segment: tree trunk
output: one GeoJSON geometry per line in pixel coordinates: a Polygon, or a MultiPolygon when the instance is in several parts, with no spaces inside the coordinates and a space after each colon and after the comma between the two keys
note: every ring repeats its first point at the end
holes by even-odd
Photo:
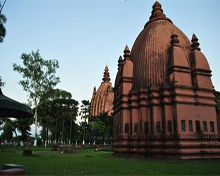
{"type": "Polygon", "coordinates": [[[47,126],[47,131],[46,132],[47,138],[46,139],[48,144],[49,142],[48,132],[49,134],[48,130],[49,132],[48,128],[47,126]]]}
{"type": "Polygon", "coordinates": [[[35,105],[35,112],[34,116],[35,120],[35,135],[34,146],[37,146],[37,136],[38,138],[37,133],[37,128],[38,124],[36,123],[38,123],[37,118],[37,108],[35,105]]]}
{"type": "Polygon", "coordinates": [[[46,134],[45,139],[45,149],[47,146],[47,134],[48,136],[47,131],[48,128],[46,126],[45,132],[45,136],[46,134]]]}
{"type": "MultiPolygon", "coordinates": [[[[56,129],[55,136],[55,144],[57,144],[57,131],[56,129]]],[[[56,124],[56,128],[57,130],[58,122],[58,117],[57,115],[56,124]]]]}
{"type": "Polygon", "coordinates": [[[63,136],[64,126],[64,118],[63,120],[62,133],[62,140],[61,138],[62,142],[62,144],[64,140],[63,136]]]}
{"type": "Polygon", "coordinates": [[[73,120],[71,118],[71,122],[70,133],[70,139],[69,144],[71,144],[72,140],[72,122],[73,120]]]}
{"type": "Polygon", "coordinates": [[[17,133],[15,128],[14,133],[15,131],[16,140],[16,144],[18,144],[18,138],[17,133]]]}

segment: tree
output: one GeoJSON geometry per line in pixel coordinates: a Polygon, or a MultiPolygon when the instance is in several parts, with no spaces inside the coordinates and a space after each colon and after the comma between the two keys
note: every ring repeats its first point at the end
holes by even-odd
{"type": "Polygon", "coordinates": [[[60,81],[59,77],[55,77],[56,69],[60,67],[57,60],[44,60],[40,55],[39,50],[35,51],[37,52],[32,51],[30,54],[22,53],[21,58],[23,62],[24,67],[21,66],[14,63],[13,66],[13,70],[17,72],[23,76],[23,81],[22,79],[19,83],[28,94],[29,100],[31,104],[32,104],[34,108],[35,130],[35,139],[34,146],[38,145],[37,144],[37,137],[38,115],[38,108],[40,104],[40,100],[42,100],[42,98],[46,99],[47,92],[50,92],[60,81]]]}
{"type": "Polygon", "coordinates": [[[3,86],[4,88],[5,82],[4,83],[2,79],[0,75],[0,90],[3,86]]]}
{"type": "Polygon", "coordinates": [[[27,139],[30,134],[31,127],[30,127],[33,122],[33,119],[31,118],[20,118],[15,120],[17,130],[21,133],[21,141],[23,142],[27,141],[27,139]]]}
{"type": "Polygon", "coordinates": [[[6,35],[6,29],[4,25],[6,23],[7,19],[4,14],[1,13],[2,10],[6,1],[7,0],[5,0],[2,6],[1,5],[0,3],[0,43],[2,43],[6,35]]]}
{"type": "Polygon", "coordinates": [[[3,129],[3,138],[5,141],[6,139],[8,143],[10,143],[13,137],[13,132],[15,132],[15,128],[16,130],[15,125],[15,124],[11,119],[7,119],[5,122],[3,129]]]}
{"type": "Polygon", "coordinates": [[[84,119],[85,120],[89,118],[90,114],[90,104],[89,100],[82,100],[82,105],[79,107],[81,107],[80,116],[81,114],[81,119],[84,119]]]}
{"type": "MultiPolygon", "coordinates": [[[[77,120],[76,119],[77,114],[78,110],[78,102],[73,99],[56,99],[58,100],[54,100],[54,111],[56,114],[57,118],[56,129],[57,129],[56,134],[59,134],[62,142],[66,141],[67,138],[69,138],[69,142],[73,141],[72,140],[72,131],[73,121],[77,120]],[[58,124],[58,120],[59,118],[59,122],[58,124]]],[[[57,138],[58,135],[56,135],[57,138]]]]}
{"type": "Polygon", "coordinates": [[[6,35],[6,28],[4,26],[5,22],[6,24],[7,18],[4,16],[6,15],[0,14],[0,43],[2,43],[6,35]]]}
{"type": "MultiPolygon", "coordinates": [[[[2,93],[1,90],[2,86],[3,88],[5,84],[5,81],[4,83],[2,79],[0,75],[0,93],[2,93]]],[[[5,118],[1,117],[0,118],[0,131],[2,127],[1,127],[5,121],[5,118]]],[[[1,139],[0,137],[0,141],[1,143],[1,139]]]]}
{"type": "MultiPolygon", "coordinates": [[[[72,97],[71,93],[64,90],[58,89],[54,89],[56,90],[51,91],[50,97],[39,106],[39,121],[42,127],[42,131],[41,134],[42,136],[45,140],[46,141],[48,136],[48,132],[49,132],[53,135],[54,143],[60,139],[64,142],[65,141],[69,140],[69,143],[73,142],[72,141],[72,137],[74,133],[73,127],[75,124],[76,117],[78,113],[78,103],[76,100],[72,99],[72,97]]],[[[45,144],[46,147],[46,142],[45,144]]]]}
{"type": "Polygon", "coordinates": [[[95,118],[95,120],[94,124],[91,124],[93,129],[95,132],[95,140],[98,135],[100,139],[101,137],[102,139],[102,141],[98,141],[98,143],[102,142],[106,143],[107,141],[107,143],[111,142],[111,140],[113,133],[113,120],[112,116],[110,116],[109,117],[108,112],[103,112],[102,114],[101,112],[99,116],[95,118]]]}
{"type": "Polygon", "coordinates": [[[83,146],[85,143],[85,135],[87,134],[85,134],[87,126],[87,124],[86,120],[89,119],[90,115],[90,104],[89,100],[82,100],[82,104],[80,108],[81,108],[80,114],[78,114],[82,117],[80,118],[85,120],[83,121],[85,122],[81,123],[81,127],[83,128],[83,146]]]}

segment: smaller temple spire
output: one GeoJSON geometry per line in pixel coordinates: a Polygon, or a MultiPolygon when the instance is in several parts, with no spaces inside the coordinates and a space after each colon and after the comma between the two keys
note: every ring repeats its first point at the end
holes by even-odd
{"type": "Polygon", "coordinates": [[[171,46],[179,46],[179,42],[178,35],[176,34],[172,34],[171,37],[171,41],[169,42],[173,45],[171,46]]]}
{"type": "Polygon", "coordinates": [[[94,96],[96,93],[96,86],[94,86],[93,93],[94,96]]]}
{"type": "Polygon", "coordinates": [[[127,45],[126,46],[124,50],[124,59],[130,59],[130,51],[127,45]]]}
{"type": "Polygon", "coordinates": [[[121,70],[123,66],[123,60],[122,56],[120,56],[118,62],[118,70],[121,70]]]}
{"type": "Polygon", "coordinates": [[[200,44],[199,44],[197,36],[194,34],[192,36],[191,42],[193,43],[191,44],[192,50],[201,50],[199,47],[200,44]]]}
{"type": "Polygon", "coordinates": [[[110,81],[109,70],[107,64],[105,67],[103,79],[101,79],[105,82],[109,82],[110,81]]]}

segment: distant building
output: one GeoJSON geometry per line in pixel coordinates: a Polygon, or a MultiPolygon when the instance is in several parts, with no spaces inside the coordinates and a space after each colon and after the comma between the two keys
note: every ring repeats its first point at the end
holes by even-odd
{"type": "Polygon", "coordinates": [[[165,16],[159,2],[155,2],[153,6],[152,14],[134,43],[131,53],[126,45],[124,52],[124,58],[120,57],[118,61],[118,71],[115,82],[114,95],[113,129],[114,127],[113,142],[114,152],[122,154],[130,154],[161,157],[184,158],[220,158],[220,153],[219,130],[217,118],[214,90],[211,79],[211,71],[207,59],[201,51],[199,47],[198,39],[194,33],[191,42],[181,30],[174,25],[170,19],[165,16]]]}
{"type": "Polygon", "coordinates": [[[106,112],[107,112],[109,116],[111,116],[113,111],[113,104],[114,94],[112,90],[112,85],[110,81],[109,70],[108,71],[108,66],[106,66],[104,72],[104,76],[102,80],[104,80],[103,81],[97,91],[96,92],[96,87],[94,87],[93,94],[91,101],[91,114],[92,118],[95,117],[99,116],[101,113],[106,112]]]}

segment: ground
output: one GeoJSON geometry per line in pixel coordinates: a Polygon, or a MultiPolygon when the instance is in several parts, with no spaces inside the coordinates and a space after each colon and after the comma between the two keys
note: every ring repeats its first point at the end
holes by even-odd
{"type": "Polygon", "coordinates": [[[92,149],[83,149],[77,150],[77,153],[69,154],[62,154],[58,151],[53,151],[49,148],[30,148],[33,152],[33,156],[22,156],[23,148],[0,148],[0,168],[3,164],[7,164],[11,163],[25,165],[26,175],[220,175],[220,160],[179,160],[157,159],[122,157],[118,157],[113,155],[112,151],[100,151],[96,152],[92,149]]]}

